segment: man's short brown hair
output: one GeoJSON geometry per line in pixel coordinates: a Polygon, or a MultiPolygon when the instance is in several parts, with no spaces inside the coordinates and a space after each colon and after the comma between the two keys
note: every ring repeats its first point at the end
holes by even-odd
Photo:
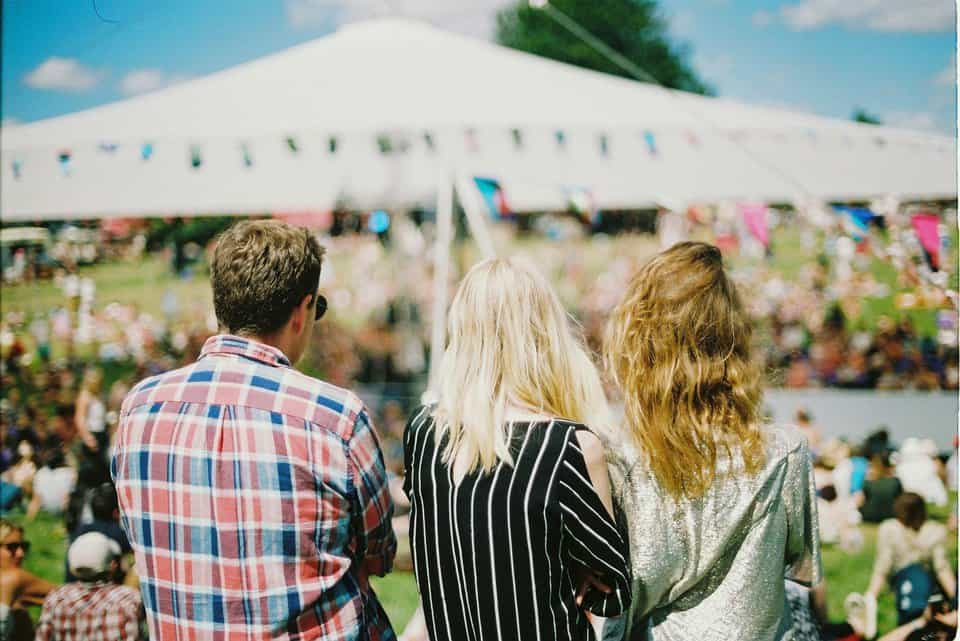
{"type": "Polygon", "coordinates": [[[241,221],[224,232],[219,238],[211,266],[211,279],[216,316],[222,327],[231,333],[265,336],[276,332],[288,322],[293,311],[306,295],[316,294],[324,250],[309,231],[274,220],[241,221]]]}
{"type": "Polygon", "coordinates": [[[919,530],[925,522],[927,517],[924,499],[916,493],[906,492],[897,497],[893,504],[893,513],[896,519],[901,522],[904,526],[914,530],[919,530]]]}

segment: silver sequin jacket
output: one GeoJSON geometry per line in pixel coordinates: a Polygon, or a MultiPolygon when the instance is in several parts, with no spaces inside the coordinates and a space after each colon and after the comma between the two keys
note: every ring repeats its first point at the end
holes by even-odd
{"type": "Polygon", "coordinates": [[[785,576],[806,584],[817,584],[821,579],[819,533],[814,481],[808,445],[795,427],[765,427],[766,466],[757,476],[747,476],[737,456],[720,463],[721,475],[702,499],[676,501],[661,490],[633,443],[607,443],[613,495],[622,526],[629,535],[633,602],[628,617],[616,628],[626,628],[624,639],[644,639],[645,632],[651,641],[789,641],[792,637],[784,590],[785,576]]]}

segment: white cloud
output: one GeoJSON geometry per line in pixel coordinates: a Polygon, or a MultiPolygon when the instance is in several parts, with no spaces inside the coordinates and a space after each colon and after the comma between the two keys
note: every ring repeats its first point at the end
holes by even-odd
{"type": "Polygon", "coordinates": [[[955,0],[801,0],[780,8],[780,19],[794,30],[808,30],[834,24],[838,24],[849,28],[888,32],[949,32],[955,30],[955,0]]]}
{"type": "Polygon", "coordinates": [[[767,27],[775,21],[776,17],[773,13],[767,10],[760,10],[752,15],[752,25],[759,27],[767,27]]]}
{"type": "Polygon", "coordinates": [[[191,78],[189,74],[169,74],[157,69],[139,69],[126,74],[120,81],[120,91],[126,95],[134,95],[152,91],[182,82],[191,78]]]}
{"type": "Polygon", "coordinates": [[[402,17],[424,20],[445,29],[477,37],[488,38],[493,35],[496,11],[511,4],[516,0],[448,0],[442,3],[435,0],[285,0],[284,6],[288,24],[296,29],[323,28],[378,17],[402,17]]]}
{"type": "Polygon", "coordinates": [[[957,58],[955,53],[948,66],[935,75],[934,82],[937,86],[948,87],[954,87],[957,83],[957,58]]]}
{"type": "Polygon", "coordinates": [[[78,60],[70,58],[50,57],[35,69],[27,74],[24,79],[26,83],[30,88],[71,92],[81,92],[89,90],[97,86],[105,73],[83,66],[78,60]]]}

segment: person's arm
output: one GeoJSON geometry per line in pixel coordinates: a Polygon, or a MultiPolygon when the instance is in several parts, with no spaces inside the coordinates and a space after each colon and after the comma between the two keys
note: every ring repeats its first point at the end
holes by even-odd
{"type": "Polygon", "coordinates": [[[25,517],[26,521],[30,522],[35,519],[40,509],[41,505],[38,493],[34,492],[30,501],[25,517]]]}
{"type": "MultiPolygon", "coordinates": [[[[569,436],[558,476],[557,492],[564,530],[564,552],[569,559],[581,583],[581,606],[592,613],[606,617],[617,616],[626,610],[630,602],[630,590],[626,542],[616,526],[607,506],[593,485],[588,458],[592,460],[594,469],[601,476],[606,477],[606,470],[597,470],[596,460],[598,447],[601,466],[603,462],[602,448],[597,437],[590,433],[579,434],[569,436]],[[581,443],[587,444],[585,450],[581,443]]],[[[605,489],[609,505],[609,481],[601,481],[601,492],[605,489]]]]}
{"type": "Polygon", "coordinates": [[[892,567],[893,559],[893,551],[891,537],[896,535],[886,524],[882,524],[878,530],[877,541],[877,552],[873,570],[869,584],[867,589],[867,593],[875,597],[879,596],[883,590],[892,567]]]}
{"type": "Polygon", "coordinates": [[[957,586],[956,581],[956,577],[947,558],[945,541],[941,539],[934,547],[932,556],[933,558],[933,564],[937,578],[947,597],[953,599],[956,595],[957,586]]]}
{"type": "Polygon", "coordinates": [[[357,500],[357,518],[359,522],[357,529],[362,553],[362,570],[365,575],[383,576],[391,570],[397,546],[397,541],[392,525],[393,505],[389,490],[389,482],[378,440],[366,410],[364,408],[357,416],[352,437],[349,443],[349,462],[357,500]]]}
{"type": "Polygon", "coordinates": [[[83,389],[78,396],[75,408],[75,425],[79,436],[86,447],[95,451],[98,449],[98,444],[96,439],[89,430],[86,424],[86,417],[90,400],[89,392],[83,389]]]}
{"type": "Polygon", "coordinates": [[[16,602],[25,605],[42,605],[47,595],[57,586],[26,571],[21,569],[19,573],[16,602]]]}

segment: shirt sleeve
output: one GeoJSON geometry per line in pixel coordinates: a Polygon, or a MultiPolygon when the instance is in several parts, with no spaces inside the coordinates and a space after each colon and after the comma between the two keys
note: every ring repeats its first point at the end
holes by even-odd
{"type": "Polygon", "coordinates": [[[600,616],[611,617],[623,614],[630,605],[630,588],[627,573],[627,546],[623,537],[597,494],[591,482],[582,451],[577,440],[575,430],[570,429],[558,482],[558,495],[563,524],[564,553],[570,560],[602,575],[604,580],[613,590],[609,595],[591,588],[585,595],[582,607],[600,616]]]}
{"type": "Polygon", "coordinates": [[[55,607],[49,596],[44,602],[35,632],[34,641],[51,641],[53,633],[52,616],[55,607]]]}
{"type": "Polygon", "coordinates": [[[788,485],[785,489],[788,525],[786,563],[786,578],[808,586],[817,585],[822,579],[820,539],[816,489],[812,466],[812,459],[806,442],[789,455],[788,485]]]}
{"type": "Polygon", "coordinates": [[[364,408],[357,416],[349,446],[349,462],[351,476],[356,494],[357,504],[359,551],[368,573],[382,576],[390,571],[396,551],[397,542],[392,524],[393,504],[389,491],[389,483],[382,454],[377,437],[366,410],[364,408]]]}

